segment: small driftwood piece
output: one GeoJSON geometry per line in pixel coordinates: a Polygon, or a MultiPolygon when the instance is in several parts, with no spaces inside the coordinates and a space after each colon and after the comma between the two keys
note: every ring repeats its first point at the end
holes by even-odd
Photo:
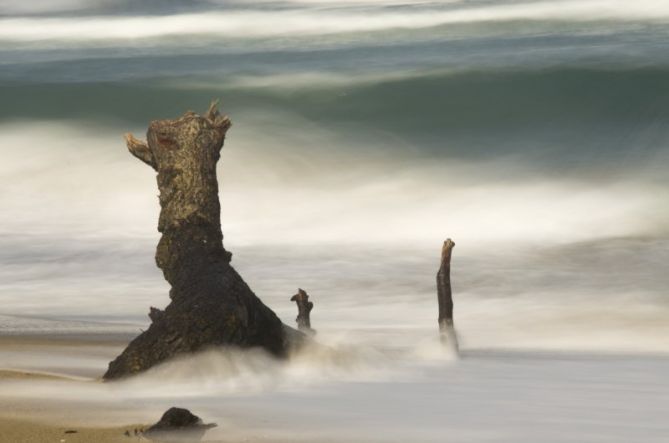
{"type": "Polygon", "coordinates": [[[458,342],[454,327],[453,316],[453,305],[452,292],[450,278],[450,267],[452,250],[456,244],[449,238],[443,243],[441,255],[441,262],[439,270],[437,274],[437,284],[439,315],[438,320],[440,332],[440,337],[443,344],[451,346],[457,351],[458,347],[458,342]]]}
{"type": "Polygon", "coordinates": [[[290,300],[296,302],[298,309],[298,315],[296,319],[298,330],[311,334],[316,333],[311,327],[310,318],[310,313],[313,308],[313,302],[310,302],[308,294],[302,289],[298,287],[298,293],[292,296],[290,300]]]}

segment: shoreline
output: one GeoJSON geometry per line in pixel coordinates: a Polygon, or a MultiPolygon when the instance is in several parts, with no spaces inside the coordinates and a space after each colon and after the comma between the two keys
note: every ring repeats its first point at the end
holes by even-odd
{"type": "Polygon", "coordinates": [[[134,435],[134,429],[142,428],[146,425],[135,424],[118,427],[87,427],[55,425],[28,419],[10,418],[0,416],[0,437],[5,441],[16,443],[36,443],[49,442],[72,443],[110,443],[129,442],[146,440],[134,435]],[[124,433],[129,432],[129,437],[124,433]]]}
{"type": "Polygon", "coordinates": [[[620,423],[620,417],[630,415],[641,425],[656,423],[651,418],[663,414],[662,399],[667,390],[663,375],[669,366],[669,355],[643,353],[549,350],[464,348],[457,362],[422,353],[382,355],[372,350],[361,360],[341,350],[329,356],[302,356],[280,366],[256,354],[206,353],[185,364],[178,363],[145,377],[106,384],[99,379],[108,361],[123,344],[103,337],[72,335],[68,337],[45,335],[0,335],[0,367],[0,380],[0,441],[19,443],[59,442],[63,443],[94,442],[107,443],[143,441],[133,432],[157,421],[170,406],[185,407],[208,422],[220,425],[206,434],[203,442],[314,443],[374,442],[387,443],[397,437],[407,441],[438,442],[444,428],[454,431],[457,440],[477,442],[489,441],[460,424],[464,422],[490,427],[509,436],[504,442],[536,442],[535,435],[527,434],[525,424],[499,419],[499,407],[511,407],[548,436],[561,436],[562,428],[545,419],[559,413],[562,421],[584,427],[583,432],[602,433],[613,442],[635,441],[636,427],[626,428],[615,434],[603,423],[620,423]],[[379,435],[375,423],[383,423],[391,430],[379,435]],[[586,426],[580,421],[583,416],[592,418],[586,426]],[[447,409],[445,416],[435,404],[447,409]],[[65,434],[68,429],[78,433],[65,434]]]}

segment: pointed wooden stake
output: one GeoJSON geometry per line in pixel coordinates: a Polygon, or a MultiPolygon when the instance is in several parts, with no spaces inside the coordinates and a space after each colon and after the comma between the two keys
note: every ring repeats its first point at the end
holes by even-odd
{"type": "Polygon", "coordinates": [[[450,266],[452,251],[455,244],[450,238],[443,243],[441,257],[441,262],[439,270],[437,274],[437,285],[439,312],[438,320],[440,332],[440,337],[443,344],[451,346],[457,351],[458,347],[458,343],[453,321],[453,305],[452,292],[450,278],[450,266]]]}

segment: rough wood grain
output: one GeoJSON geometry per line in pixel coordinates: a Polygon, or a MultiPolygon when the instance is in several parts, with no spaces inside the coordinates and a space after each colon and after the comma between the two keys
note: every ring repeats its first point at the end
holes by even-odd
{"type": "Polygon", "coordinates": [[[443,244],[441,254],[441,263],[436,277],[437,285],[438,300],[439,312],[438,321],[442,343],[452,346],[457,350],[458,346],[457,338],[454,327],[453,316],[453,306],[452,291],[450,277],[450,268],[452,251],[455,245],[451,239],[447,239],[443,244]]]}
{"type": "Polygon", "coordinates": [[[208,347],[223,345],[243,347],[260,347],[277,356],[285,356],[293,339],[299,341],[301,334],[284,325],[279,319],[251,290],[230,264],[231,254],[223,248],[216,167],[226,134],[231,125],[230,120],[218,112],[217,103],[213,103],[203,117],[191,111],[176,120],[161,120],[150,122],[145,143],[130,134],[126,135],[127,147],[133,155],[157,171],[160,208],[158,228],[162,235],[157,248],[155,260],[171,287],[170,294],[171,302],[164,311],[152,307],[149,315],[152,322],[149,328],[130,343],[123,353],[110,363],[104,379],[114,379],[138,373],[179,354],[198,351],[208,347]]]}

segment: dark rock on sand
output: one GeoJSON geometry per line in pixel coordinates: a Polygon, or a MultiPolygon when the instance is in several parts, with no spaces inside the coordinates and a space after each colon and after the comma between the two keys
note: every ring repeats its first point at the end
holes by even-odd
{"type": "Polygon", "coordinates": [[[160,420],[145,431],[143,435],[149,439],[163,441],[199,441],[207,430],[217,426],[215,423],[206,424],[197,416],[193,414],[187,409],[172,407],[164,413],[160,420]]]}

